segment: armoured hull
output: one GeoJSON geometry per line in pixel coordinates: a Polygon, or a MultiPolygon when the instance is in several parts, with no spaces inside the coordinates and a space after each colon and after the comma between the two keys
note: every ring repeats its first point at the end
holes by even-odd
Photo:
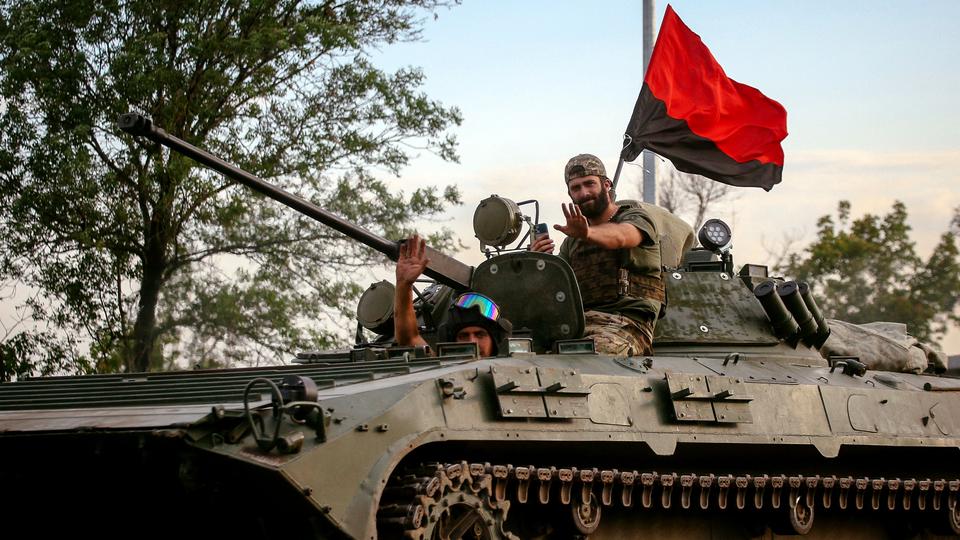
{"type": "Polygon", "coordinates": [[[620,538],[651,530],[688,537],[756,537],[776,531],[866,535],[896,527],[897,534],[930,530],[956,535],[958,525],[960,381],[934,376],[869,371],[862,376],[831,368],[818,355],[777,343],[723,350],[717,346],[662,345],[653,357],[613,358],[576,352],[555,354],[519,353],[489,360],[453,355],[418,359],[407,352],[393,358],[357,362],[350,354],[303,355],[303,364],[279,368],[41,379],[0,385],[3,506],[21,516],[48,515],[53,500],[64,519],[25,520],[33,531],[53,533],[89,528],[102,536],[128,535],[132,526],[147,536],[175,534],[188,522],[192,531],[255,537],[448,538],[567,537],[620,538]],[[316,400],[324,414],[307,420],[292,408],[273,408],[268,384],[253,385],[245,397],[250,416],[244,414],[244,387],[258,377],[279,383],[291,375],[309,378],[318,385],[316,400]],[[288,440],[265,450],[256,439],[288,440]]]}

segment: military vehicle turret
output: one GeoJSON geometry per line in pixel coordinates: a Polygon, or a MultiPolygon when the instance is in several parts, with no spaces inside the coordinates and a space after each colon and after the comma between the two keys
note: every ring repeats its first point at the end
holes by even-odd
{"type": "MultiPolygon", "coordinates": [[[[371,285],[358,310],[365,336],[348,350],[302,352],[290,365],[260,368],[33,378],[0,385],[0,480],[4,528],[42,537],[90,534],[100,537],[333,538],[744,538],[794,534],[855,539],[960,534],[960,380],[932,374],[876,371],[865,358],[821,354],[830,331],[806,285],[772,278],[762,266],[735,267],[729,249],[730,229],[714,221],[700,234],[704,247],[690,251],[663,272],[669,306],[657,326],[654,356],[615,358],[597,354],[583,334],[583,307],[571,268],[555,256],[505,248],[522,234],[526,220],[510,200],[492,196],[478,212],[478,234],[492,255],[475,269],[434,252],[428,274],[439,282],[422,293],[416,305],[436,355],[390,343],[390,284],[371,285]],[[437,342],[436,332],[454,290],[480,291],[497,301],[516,331],[499,356],[479,359],[473,345],[437,342]]],[[[398,244],[367,232],[169,135],[133,113],[119,121],[125,132],[163,144],[395,258],[398,244]]]]}

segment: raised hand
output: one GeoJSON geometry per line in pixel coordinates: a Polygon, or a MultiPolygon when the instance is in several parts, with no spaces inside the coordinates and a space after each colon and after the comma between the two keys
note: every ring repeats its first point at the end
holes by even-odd
{"type": "Polygon", "coordinates": [[[420,276],[430,262],[425,253],[425,241],[415,234],[405,242],[400,244],[399,257],[396,264],[396,278],[398,287],[401,284],[409,286],[413,284],[420,276]]]}
{"type": "Polygon", "coordinates": [[[568,236],[576,238],[586,239],[588,235],[590,227],[587,219],[576,204],[570,203],[561,205],[566,221],[566,225],[554,225],[555,229],[562,232],[568,236]]]}

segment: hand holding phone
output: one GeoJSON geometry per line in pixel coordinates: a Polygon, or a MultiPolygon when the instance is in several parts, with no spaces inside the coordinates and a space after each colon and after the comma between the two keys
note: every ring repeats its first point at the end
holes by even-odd
{"type": "Polygon", "coordinates": [[[529,250],[553,254],[555,245],[553,241],[549,236],[549,230],[546,223],[539,223],[534,226],[533,239],[529,250]]]}

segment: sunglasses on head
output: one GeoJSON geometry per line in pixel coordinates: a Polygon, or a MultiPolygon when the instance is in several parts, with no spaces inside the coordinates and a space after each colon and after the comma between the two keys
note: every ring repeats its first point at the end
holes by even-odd
{"type": "Polygon", "coordinates": [[[476,306],[482,316],[493,321],[497,321],[500,316],[500,311],[498,306],[489,298],[484,295],[477,293],[464,293],[457,297],[455,301],[456,306],[464,309],[468,309],[476,306]]]}

